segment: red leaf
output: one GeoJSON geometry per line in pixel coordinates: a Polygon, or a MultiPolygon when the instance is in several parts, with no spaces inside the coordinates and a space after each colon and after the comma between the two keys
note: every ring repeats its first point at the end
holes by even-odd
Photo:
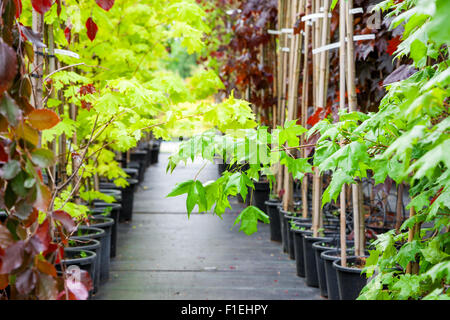
{"type": "Polygon", "coordinates": [[[51,240],[51,238],[49,230],[50,225],[49,224],[49,219],[47,218],[39,227],[34,237],[37,237],[40,241],[42,245],[43,249],[39,251],[46,251],[48,248],[50,244],[51,240]]]}
{"type": "Polygon", "coordinates": [[[81,108],[83,109],[87,109],[89,111],[93,108],[92,103],[88,102],[87,102],[84,100],[82,100],[81,103],[81,108]]]}
{"type": "Polygon", "coordinates": [[[0,274],[0,290],[2,290],[6,288],[8,286],[9,282],[9,275],[7,274],[0,274]]]}
{"type": "Polygon", "coordinates": [[[67,212],[60,210],[53,212],[52,216],[55,220],[59,221],[68,232],[71,233],[77,229],[76,226],[76,225],[73,219],[67,212]]]}
{"type": "Polygon", "coordinates": [[[5,42],[0,42],[0,96],[4,91],[8,90],[17,73],[17,61],[16,52],[9,46],[5,42]]]}
{"type": "Polygon", "coordinates": [[[87,94],[92,94],[96,92],[95,86],[92,84],[86,84],[88,85],[81,86],[79,90],[79,94],[83,96],[87,94]]]}
{"type": "Polygon", "coordinates": [[[22,12],[22,4],[21,0],[14,0],[14,2],[16,9],[16,13],[15,15],[16,19],[20,19],[19,18],[22,12]]]}
{"type": "Polygon", "coordinates": [[[89,17],[86,22],[87,34],[88,38],[92,41],[95,39],[98,29],[97,25],[96,24],[91,17],[89,17]]]}
{"type": "Polygon", "coordinates": [[[395,36],[397,37],[390,39],[392,40],[388,40],[388,44],[386,52],[390,55],[392,55],[397,49],[397,48],[401,41],[400,38],[400,36],[395,36]]]}
{"type": "Polygon", "coordinates": [[[65,281],[65,283],[67,288],[76,300],[87,300],[88,296],[88,291],[87,289],[82,283],[71,278],[70,278],[65,281]]]}
{"type": "Polygon", "coordinates": [[[25,245],[24,241],[20,240],[12,245],[5,249],[5,252],[2,258],[2,267],[0,271],[0,274],[7,274],[21,266],[23,259],[25,245]]]}
{"type": "Polygon", "coordinates": [[[52,128],[54,126],[60,122],[60,120],[57,114],[53,111],[49,109],[35,109],[28,115],[28,119],[33,127],[39,130],[43,130],[52,128]]]}
{"type": "Polygon", "coordinates": [[[0,163],[4,163],[8,162],[8,160],[9,158],[7,153],[6,153],[4,145],[2,141],[0,141],[0,163]]]}
{"type": "Polygon", "coordinates": [[[71,41],[71,29],[68,27],[67,26],[64,30],[64,34],[66,39],[68,43],[69,45],[71,41]]]}
{"type": "Polygon", "coordinates": [[[53,277],[56,277],[57,275],[56,268],[50,263],[44,260],[40,260],[38,259],[36,263],[36,265],[37,269],[41,272],[49,275],[53,277]]]}
{"type": "Polygon", "coordinates": [[[109,11],[112,7],[114,4],[114,0],[96,0],[96,3],[103,9],[107,11],[109,11]]]}
{"type": "Polygon", "coordinates": [[[17,275],[16,279],[15,286],[19,294],[23,295],[27,295],[29,293],[33,290],[35,286],[37,281],[37,277],[33,269],[27,269],[22,273],[18,275],[17,275]]]}
{"type": "Polygon", "coordinates": [[[322,113],[323,108],[319,107],[320,108],[317,108],[313,115],[312,115],[308,118],[307,123],[308,124],[312,126],[313,126],[318,122],[321,120],[320,117],[321,111],[322,113]]]}
{"type": "Polygon", "coordinates": [[[52,5],[53,4],[51,0],[31,0],[32,5],[35,10],[36,11],[42,15],[49,11],[52,5]]]}
{"type": "Polygon", "coordinates": [[[38,184],[37,187],[37,197],[35,202],[34,205],[35,208],[42,211],[47,212],[47,210],[51,200],[51,193],[49,189],[46,185],[42,185],[38,184]]]}

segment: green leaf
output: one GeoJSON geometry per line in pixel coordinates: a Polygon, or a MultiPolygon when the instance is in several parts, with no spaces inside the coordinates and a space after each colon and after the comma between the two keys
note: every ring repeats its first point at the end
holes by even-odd
{"type": "Polygon", "coordinates": [[[39,167],[44,168],[51,166],[54,162],[54,158],[53,154],[50,150],[41,148],[40,149],[36,149],[32,151],[31,155],[32,157],[32,161],[39,166],[39,167]]]}
{"type": "Polygon", "coordinates": [[[10,180],[17,176],[17,175],[21,170],[20,162],[16,160],[11,160],[5,164],[2,169],[2,177],[7,180],[10,180]]]}
{"type": "Polygon", "coordinates": [[[265,223],[269,223],[269,217],[262,211],[258,208],[254,206],[249,206],[243,210],[236,219],[233,226],[240,222],[241,224],[239,231],[243,231],[245,234],[250,235],[257,231],[257,224],[259,219],[265,223]]]}
{"type": "Polygon", "coordinates": [[[194,184],[194,180],[188,180],[190,181],[183,182],[176,185],[175,188],[165,197],[172,197],[180,195],[186,193],[188,193],[192,184],[194,184]]]}

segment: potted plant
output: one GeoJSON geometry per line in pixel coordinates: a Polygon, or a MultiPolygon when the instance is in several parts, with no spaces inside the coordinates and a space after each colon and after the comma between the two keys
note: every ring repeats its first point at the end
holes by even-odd
{"type": "MultiPolygon", "coordinates": [[[[93,292],[95,295],[98,291],[100,286],[100,276],[101,254],[101,244],[99,240],[87,238],[85,239],[79,239],[69,238],[68,240],[67,247],[64,248],[64,252],[74,251],[78,252],[90,251],[94,252],[96,256],[94,263],[93,272],[91,275],[91,279],[93,280],[93,292]]],[[[85,256],[85,254],[81,253],[80,256],[85,256]]]]}
{"type": "Polygon", "coordinates": [[[362,257],[354,256],[347,256],[347,266],[342,266],[340,257],[333,262],[333,266],[336,270],[339,292],[340,300],[355,300],[359,295],[363,287],[366,285],[367,281],[366,276],[361,272],[365,264],[365,259],[367,256],[362,257]]]}
{"type": "Polygon", "coordinates": [[[92,226],[80,225],[76,231],[71,237],[72,240],[81,240],[94,239],[100,241],[100,265],[99,270],[100,284],[101,282],[101,276],[103,272],[104,276],[109,270],[109,258],[107,261],[105,258],[106,254],[105,253],[109,254],[109,250],[107,240],[107,236],[105,230],[92,226]]]}
{"type": "Polygon", "coordinates": [[[102,251],[101,262],[100,282],[105,283],[109,278],[109,271],[111,251],[111,240],[112,228],[114,224],[114,220],[111,218],[103,216],[89,216],[86,222],[86,226],[91,227],[89,226],[93,226],[96,228],[103,229],[105,232],[105,237],[103,238],[104,246],[102,251]]]}
{"type": "Polygon", "coordinates": [[[270,237],[271,241],[282,242],[281,227],[280,216],[278,211],[278,207],[282,204],[281,203],[280,199],[272,195],[269,198],[269,200],[265,201],[266,209],[265,211],[269,217],[270,223],[270,237]]]}

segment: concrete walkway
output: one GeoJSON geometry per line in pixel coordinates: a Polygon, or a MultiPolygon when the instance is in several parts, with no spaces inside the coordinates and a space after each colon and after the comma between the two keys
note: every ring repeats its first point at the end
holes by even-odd
{"type": "MultiPolygon", "coordinates": [[[[233,199],[233,210],[225,214],[222,220],[210,213],[206,214],[193,213],[188,220],[185,205],[185,196],[165,198],[177,182],[192,179],[204,163],[201,161],[176,168],[172,175],[165,173],[169,153],[163,151],[176,149],[177,142],[162,143],[159,163],[148,168],[145,178],[135,194],[133,222],[119,224],[117,257],[112,259],[111,266],[110,280],[101,287],[95,299],[191,299],[195,300],[218,299],[223,300],[246,299],[320,299],[318,289],[307,287],[303,279],[295,275],[295,261],[290,260],[282,251],[280,244],[269,241],[269,225],[259,224],[257,233],[249,237],[238,231],[238,226],[230,230],[236,217],[242,209],[242,204],[233,199]]],[[[217,165],[208,164],[200,173],[199,180],[205,182],[218,177],[217,165]]]]}

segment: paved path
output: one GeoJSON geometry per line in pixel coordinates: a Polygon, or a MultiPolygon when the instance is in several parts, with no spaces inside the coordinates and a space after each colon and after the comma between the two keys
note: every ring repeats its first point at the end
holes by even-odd
{"type": "MultiPolygon", "coordinates": [[[[269,241],[269,225],[259,224],[257,233],[249,237],[238,231],[238,227],[229,230],[242,207],[235,199],[232,204],[233,210],[225,214],[222,220],[215,215],[193,213],[188,220],[185,208],[185,197],[165,198],[177,182],[192,179],[203,164],[201,161],[176,168],[172,175],[165,173],[168,154],[162,151],[175,148],[177,143],[163,143],[158,165],[153,165],[147,170],[145,179],[135,194],[133,222],[120,224],[118,238],[117,257],[112,260],[110,280],[101,288],[95,299],[192,299],[196,300],[215,299],[225,300],[246,299],[320,299],[318,289],[307,287],[303,279],[295,275],[295,261],[289,260],[288,256],[282,253],[280,244],[269,241]]],[[[202,183],[218,177],[217,165],[208,164],[200,173],[199,178],[202,183]]]]}

